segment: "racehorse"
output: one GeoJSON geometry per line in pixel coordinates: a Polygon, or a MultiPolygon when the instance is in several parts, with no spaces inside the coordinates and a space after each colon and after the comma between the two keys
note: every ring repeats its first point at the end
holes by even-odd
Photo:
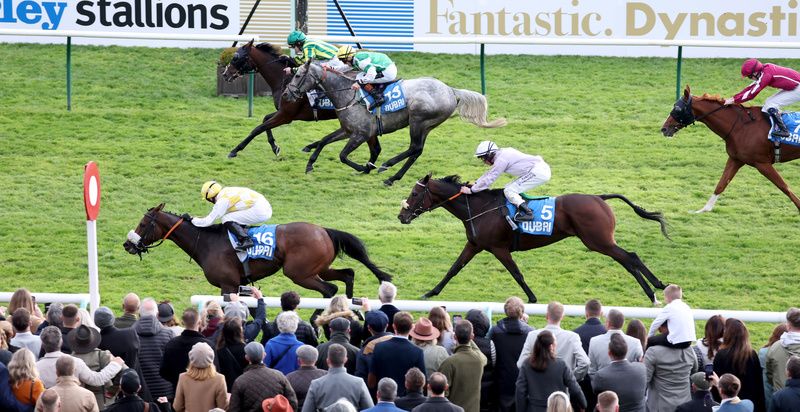
{"type": "MultiPolygon", "coordinates": [[[[485,97],[479,93],[467,90],[451,88],[439,80],[428,78],[405,80],[402,85],[407,107],[397,112],[381,114],[380,126],[374,117],[366,108],[361,100],[359,91],[351,89],[354,80],[321,64],[310,61],[299,68],[295,76],[285,89],[284,93],[289,101],[301,99],[307,91],[320,86],[327,94],[336,108],[341,126],[349,136],[349,141],[340,153],[340,160],[359,172],[368,173],[374,166],[374,162],[380,153],[380,145],[371,143],[377,137],[379,130],[388,133],[410,126],[410,144],[408,149],[387,161],[378,169],[379,174],[402,160],[407,159],[405,163],[395,175],[384,181],[387,186],[401,178],[421,154],[426,139],[430,131],[452,116],[457,108],[462,119],[480,127],[493,128],[504,126],[507,120],[501,118],[487,123],[488,104],[485,97]],[[369,162],[363,167],[348,159],[349,154],[366,141],[370,141],[370,153],[369,162]]],[[[326,143],[325,137],[317,150],[326,143]]]]}
{"type": "Polygon", "coordinates": [[[505,208],[506,200],[502,190],[488,190],[469,195],[460,195],[461,183],[458,176],[449,176],[442,179],[431,179],[430,173],[415,184],[409,197],[403,202],[398,218],[402,224],[408,224],[423,213],[442,207],[464,223],[467,237],[467,243],[459,256],[441,281],[430,291],[423,295],[423,300],[438,295],[446,285],[478,252],[487,251],[493,254],[509,272],[527,296],[530,303],[534,303],[538,300],[525,281],[524,277],[511,255],[515,251],[523,251],[547,246],[568,237],[576,236],[591,250],[611,257],[631,273],[653,304],[659,304],[645,277],[655,288],[664,289],[665,285],[649,270],[636,254],[622,249],[614,241],[615,217],[605,199],[620,199],[629,205],[639,217],[659,222],[663,236],[668,238],[667,225],[661,213],[649,212],[634,204],[624,196],[617,194],[591,195],[583,194],[569,194],[556,197],[552,236],[522,235],[514,231],[506,221],[505,208]]]}
{"type": "MultiPolygon", "coordinates": [[[[320,292],[327,299],[337,294],[338,286],[329,282],[335,280],[345,282],[347,296],[352,297],[353,292],[354,272],[351,268],[335,269],[329,268],[335,258],[344,254],[362,263],[381,281],[391,281],[391,275],[382,271],[370,260],[363,242],[352,234],[303,222],[295,222],[276,226],[274,260],[253,259],[249,262],[251,275],[247,282],[269,277],[283,267],[283,273],[297,285],[320,292]]],[[[141,255],[162,244],[165,239],[171,240],[192,258],[202,269],[208,282],[221,289],[223,293],[237,292],[244,275],[244,269],[231,246],[227,232],[222,225],[214,225],[207,228],[199,228],[177,215],[164,211],[163,203],[147,211],[135,230],[130,231],[123,245],[128,253],[141,255]]]]}
{"type": "MultiPolygon", "coordinates": [[[[306,95],[296,101],[291,102],[282,98],[284,87],[291,77],[284,74],[284,67],[295,67],[296,63],[288,56],[281,54],[278,47],[265,43],[253,46],[253,40],[238,49],[223,73],[223,78],[227,81],[232,81],[245,73],[257,70],[269,85],[277,111],[266,115],[263,119],[262,124],[253,129],[250,134],[229,153],[228,157],[233,158],[251,142],[259,133],[266,132],[270,146],[275,155],[280,154],[280,148],[275,142],[271,129],[286,124],[290,123],[294,120],[308,121],[327,120],[336,119],[335,110],[313,110],[306,95]]],[[[326,136],[329,142],[344,139],[346,136],[341,128],[326,136]]],[[[317,147],[319,141],[302,148],[307,152],[317,147]]]]}
{"type": "Polygon", "coordinates": [[[703,208],[695,213],[711,211],[719,197],[744,164],[754,167],[788,197],[800,211],[800,200],[790,189],[777,170],[773,167],[773,163],[789,162],[800,157],[800,147],[788,145],[780,146],[780,155],[776,157],[777,148],[767,138],[772,126],[770,122],[758,106],[748,107],[737,105],[725,106],[722,99],[717,96],[692,96],[688,85],[682,97],[677,100],[669,116],[660,130],[664,136],[671,137],[681,129],[698,121],[703,123],[723,139],[729,156],[722,175],[712,195],[703,208]]]}

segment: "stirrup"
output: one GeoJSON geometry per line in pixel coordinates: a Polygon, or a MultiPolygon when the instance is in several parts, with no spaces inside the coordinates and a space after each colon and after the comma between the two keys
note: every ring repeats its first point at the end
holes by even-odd
{"type": "Polygon", "coordinates": [[[522,213],[518,211],[514,216],[514,220],[518,222],[528,221],[532,221],[533,220],[533,216],[532,214],[522,213]]]}
{"type": "Polygon", "coordinates": [[[242,252],[246,252],[249,248],[254,246],[253,240],[248,237],[245,240],[237,239],[237,245],[234,249],[237,251],[242,252]]]}

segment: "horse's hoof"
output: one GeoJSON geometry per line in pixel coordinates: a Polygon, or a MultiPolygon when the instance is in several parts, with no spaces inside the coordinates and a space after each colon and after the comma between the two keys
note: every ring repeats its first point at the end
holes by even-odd
{"type": "Polygon", "coordinates": [[[384,165],[383,165],[378,168],[377,173],[382,173],[389,169],[390,168],[384,165]]]}
{"type": "Polygon", "coordinates": [[[306,146],[302,148],[301,151],[306,153],[311,152],[312,148],[310,146],[306,146]]]}
{"type": "Polygon", "coordinates": [[[422,300],[427,300],[434,296],[435,296],[432,292],[428,292],[424,294],[419,298],[422,300]]]}
{"type": "Polygon", "coordinates": [[[279,156],[281,151],[281,148],[277,145],[272,149],[275,156],[279,156]]]}
{"type": "Polygon", "coordinates": [[[233,158],[237,157],[237,151],[232,151],[226,156],[229,158],[233,158]]]}
{"type": "Polygon", "coordinates": [[[385,186],[392,186],[394,182],[392,179],[388,179],[383,182],[385,186]]]}
{"type": "Polygon", "coordinates": [[[534,304],[538,301],[536,297],[529,297],[528,299],[528,303],[530,304],[534,304]]]}
{"type": "Polygon", "coordinates": [[[306,175],[307,174],[311,173],[314,169],[313,166],[308,166],[305,171],[306,175]]]}

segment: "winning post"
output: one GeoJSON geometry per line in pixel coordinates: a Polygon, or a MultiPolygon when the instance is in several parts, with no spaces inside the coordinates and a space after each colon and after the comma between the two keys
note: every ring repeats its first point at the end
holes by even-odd
{"type": "Polygon", "coordinates": [[[99,305],[100,300],[99,287],[97,249],[96,220],[100,207],[100,180],[98,168],[96,163],[91,161],[85,165],[85,169],[83,182],[84,190],[84,201],[87,219],[87,237],[88,259],[90,303],[90,309],[92,314],[99,305]]]}

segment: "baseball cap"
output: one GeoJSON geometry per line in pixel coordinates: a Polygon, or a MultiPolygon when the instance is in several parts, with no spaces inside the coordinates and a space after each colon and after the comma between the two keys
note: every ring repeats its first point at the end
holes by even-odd
{"type": "Polygon", "coordinates": [[[171,304],[166,302],[158,303],[158,313],[157,317],[160,322],[164,323],[169,321],[174,318],[174,310],[171,304]]]}
{"type": "Polygon", "coordinates": [[[120,381],[120,387],[124,393],[129,394],[133,394],[137,392],[140,386],[140,380],[137,372],[133,369],[126,369],[122,374],[120,381]]]}
{"type": "Polygon", "coordinates": [[[697,372],[691,375],[691,383],[695,385],[698,390],[708,391],[711,387],[711,383],[706,378],[705,372],[697,372]]]}
{"type": "Polygon", "coordinates": [[[366,325],[370,327],[373,331],[378,332],[384,332],[389,322],[388,317],[383,311],[377,310],[372,311],[368,311],[365,315],[365,321],[366,325]]]}

